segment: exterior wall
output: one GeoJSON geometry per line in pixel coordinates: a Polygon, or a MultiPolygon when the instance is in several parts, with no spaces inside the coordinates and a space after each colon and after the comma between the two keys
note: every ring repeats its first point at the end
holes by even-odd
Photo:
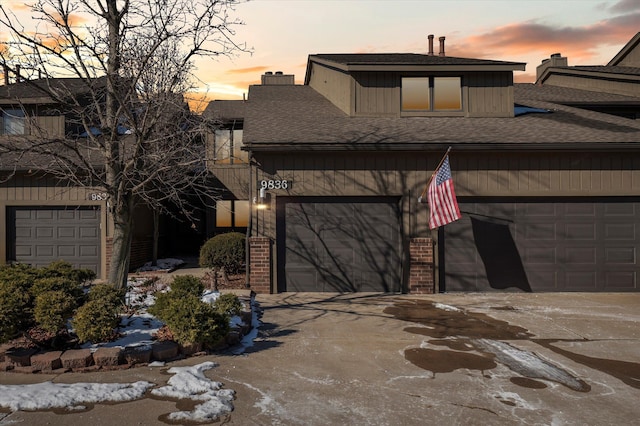
{"type": "Polygon", "coordinates": [[[227,193],[233,194],[231,198],[245,200],[249,198],[249,169],[248,165],[213,165],[209,167],[211,171],[215,176],[217,180],[215,190],[220,191],[224,197],[227,193]]]}
{"type": "Polygon", "coordinates": [[[513,72],[486,73],[470,73],[466,75],[464,79],[465,83],[468,88],[467,113],[469,117],[514,117],[514,109],[513,72]]]}
{"type": "Polygon", "coordinates": [[[637,44],[633,50],[629,51],[625,57],[616,65],[620,66],[639,67],[640,65],[640,44],[637,44]]]}
{"type": "MultiPolygon", "coordinates": [[[[353,106],[351,114],[357,116],[400,116],[400,83],[402,77],[411,76],[462,76],[462,86],[463,108],[462,112],[431,113],[431,115],[462,115],[476,117],[512,117],[514,104],[513,83],[513,72],[432,72],[428,73],[370,72],[353,72],[354,85],[353,106]]],[[[336,94],[320,92],[337,104],[330,96],[346,96],[349,92],[348,88],[342,85],[336,94]]],[[[329,70],[322,73],[328,75],[323,81],[330,81],[328,77],[339,72],[329,70]]],[[[349,113],[344,106],[338,105],[344,112],[349,113]]],[[[317,90],[318,83],[310,84],[317,90]]]]}
{"type": "Polygon", "coordinates": [[[316,63],[312,63],[309,84],[310,86],[325,97],[345,113],[351,115],[353,110],[352,97],[352,79],[350,75],[342,72],[329,69],[316,63]]]}
{"type": "MultiPolygon", "coordinates": [[[[428,230],[428,205],[416,202],[443,153],[361,153],[348,152],[344,153],[256,155],[261,168],[253,171],[254,190],[262,179],[285,179],[289,182],[287,190],[268,190],[270,209],[252,211],[252,235],[267,238],[276,245],[276,201],[278,196],[397,196],[401,197],[403,244],[411,253],[411,242],[418,238],[437,238],[437,232],[428,230]]],[[[640,196],[640,153],[591,153],[569,152],[560,153],[514,152],[454,152],[449,155],[457,197],[561,197],[640,196]]],[[[412,285],[423,292],[429,286],[421,282],[412,285]]],[[[272,272],[272,281],[277,283],[277,271],[275,267],[272,272]]],[[[415,269],[410,263],[409,268],[411,274],[415,269]]],[[[273,255],[272,266],[278,263],[273,255]]],[[[273,247],[272,253],[277,253],[277,247],[273,247]]],[[[412,286],[410,276],[407,287],[412,286]]]]}
{"type": "Polygon", "coordinates": [[[102,227],[101,232],[101,245],[100,249],[101,257],[100,272],[104,275],[107,267],[106,262],[107,242],[107,214],[106,201],[92,201],[90,195],[98,191],[82,188],[61,186],[51,179],[47,179],[34,175],[19,174],[8,181],[0,184],[0,264],[5,264],[7,256],[7,244],[5,238],[7,234],[7,207],[18,206],[32,207],[43,206],[100,206],[102,227]]]}
{"type": "Polygon", "coordinates": [[[592,91],[608,93],[631,96],[640,96],[640,85],[636,82],[627,82],[616,80],[610,80],[602,78],[590,78],[573,75],[552,74],[544,81],[544,85],[548,85],[587,90],[592,91]]]}
{"type": "Polygon", "coordinates": [[[431,238],[413,238],[410,242],[410,265],[409,292],[413,294],[435,294],[434,256],[433,243],[431,238]]]}
{"type": "Polygon", "coordinates": [[[267,294],[271,293],[271,244],[269,238],[263,237],[253,237],[249,239],[250,263],[250,273],[249,282],[252,290],[259,294],[267,294]]]}

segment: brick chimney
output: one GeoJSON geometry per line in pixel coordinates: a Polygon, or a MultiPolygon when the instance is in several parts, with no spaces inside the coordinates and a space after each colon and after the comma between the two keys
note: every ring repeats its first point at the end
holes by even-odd
{"type": "Polygon", "coordinates": [[[440,45],[439,56],[445,56],[445,37],[443,36],[442,35],[439,39],[440,45]]]}
{"type": "Polygon", "coordinates": [[[433,56],[434,54],[434,36],[435,35],[432,34],[428,35],[428,54],[429,56],[433,56]]]}

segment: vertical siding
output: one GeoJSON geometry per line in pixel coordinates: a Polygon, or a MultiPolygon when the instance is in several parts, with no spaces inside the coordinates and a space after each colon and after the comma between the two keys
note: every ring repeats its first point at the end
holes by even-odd
{"type": "Polygon", "coordinates": [[[484,72],[482,73],[469,73],[465,75],[465,79],[468,85],[468,112],[470,116],[478,117],[481,116],[508,117],[513,116],[514,95],[513,92],[513,77],[511,72],[494,72],[492,73],[484,72]]]}
{"type": "Polygon", "coordinates": [[[340,109],[347,114],[351,114],[351,93],[352,79],[350,75],[325,67],[316,63],[312,63],[309,85],[310,86],[329,100],[340,109]]]}

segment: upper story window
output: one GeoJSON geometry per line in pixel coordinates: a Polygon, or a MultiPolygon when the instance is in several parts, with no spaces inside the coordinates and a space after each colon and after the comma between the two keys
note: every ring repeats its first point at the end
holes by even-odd
{"type": "Polygon", "coordinates": [[[216,203],[216,209],[215,213],[216,217],[215,224],[219,231],[227,231],[231,228],[237,230],[237,228],[245,228],[248,226],[249,214],[249,200],[218,200],[216,203]]]}
{"type": "Polygon", "coordinates": [[[243,134],[242,123],[234,122],[233,127],[217,129],[214,133],[214,164],[248,164],[248,152],[240,150],[243,145],[242,138],[243,134]]]}
{"type": "Polygon", "coordinates": [[[4,110],[1,110],[0,119],[1,120],[0,127],[0,134],[9,135],[22,135],[26,134],[25,117],[24,111],[17,109],[8,109],[4,110]]]}
{"type": "Polygon", "coordinates": [[[403,77],[401,83],[401,99],[402,105],[401,110],[404,112],[437,112],[462,111],[462,100],[461,77],[403,77]]]}

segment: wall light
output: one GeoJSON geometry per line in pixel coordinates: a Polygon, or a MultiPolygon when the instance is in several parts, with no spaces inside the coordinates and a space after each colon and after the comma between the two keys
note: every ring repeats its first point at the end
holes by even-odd
{"type": "Polygon", "coordinates": [[[262,210],[269,209],[270,207],[270,197],[268,193],[267,195],[265,188],[261,188],[259,191],[259,196],[253,198],[253,202],[256,207],[256,209],[262,210]]]}

